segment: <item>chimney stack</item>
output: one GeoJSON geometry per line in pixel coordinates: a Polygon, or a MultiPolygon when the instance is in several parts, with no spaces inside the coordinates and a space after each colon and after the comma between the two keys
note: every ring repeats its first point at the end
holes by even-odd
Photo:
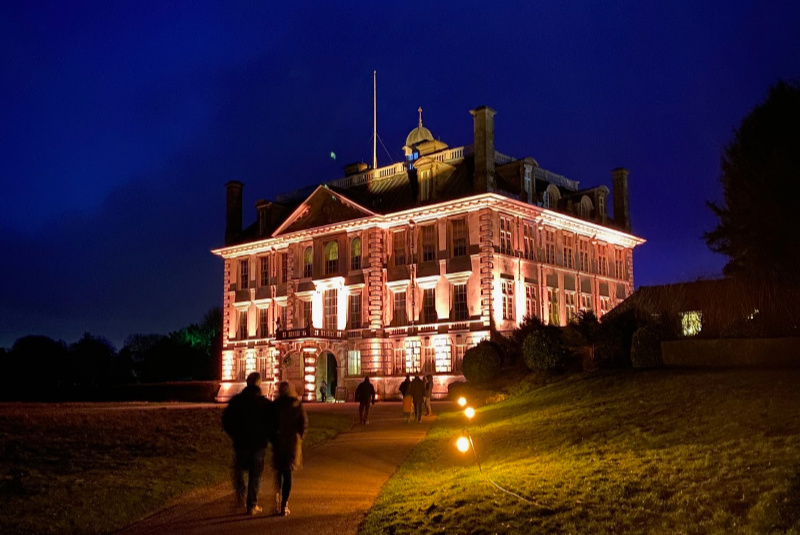
{"type": "Polygon", "coordinates": [[[238,181],[229,181],[226,185],[227,194],[226,201],[226,220],[225,245],[230,245],[234,243],[239,239],[242,229],[242,196],[243,184],[238,181]]]}
{"type": "Polygon", "coordinates": [[[482,106],[469,112],[474,116],[474,143],[473,147],[474,159],[474,189],[475,193],[495,191],[495,160],[494,137],[494,120],[495,110],[487,106],[482,106]]]}
{"type": "Polygon", "coordinates": [[[629,208],[628,179],[629,170],[620,167],[611,171],[612,177],[612,188],[614,219],[615,223],[626,231],[631,231],[629,208]]]}

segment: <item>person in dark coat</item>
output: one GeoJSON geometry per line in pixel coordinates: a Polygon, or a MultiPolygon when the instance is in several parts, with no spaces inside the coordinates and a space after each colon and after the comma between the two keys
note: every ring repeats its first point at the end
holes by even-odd
{"type": "Polygon", "coordinates": [[[425,383],[416,375],[409,387],[409,390],[413,399],[414,407],[414,414],[417,422],[421,422],[422,413],[424,404],[425,390],[425,383]]]}
{"type": "Polygon", "coordinates": [[[406,375],[405,380],[399,385],[399,391],[402,396],[402,410],[404,419],[404,423],[409,423],[411,415],[413,411],[413,399],[410,394],[409,389],[411,382],[410,375],[406,375]]]}
{"type": "Polygon", "coordinates": [[[307,427],[307,416],[300,400],[297,399],[294,388],[290,382],[283,381],[278,384],[278,396],[273,404],[276,421],[276,430],[272,437],[273,445],[273,466],[276,477],[276,499],[277,515],[284,516],[289,514],[288,502],[292,486],[292,471],[302,467],[302,439],[307,427]]]}
{"type": "Polygon", "coordinates": [[[424,400],[425,416],[429,416],[433,415],[431,402],[432,400],[432,393],[434,384],[432,375],[428,374],[425,377],[424,385],[425,383],[425,396],[424,400]]]}
{"type": "Polygon", "coordinates": [[[368,376],[365,376],[363,382],[358,385],[355,392],[355,400],[359,402],[359,417],[360,423],[365,425],[369,423],[368,419],[371,405],[374,405],[376,395],[374,386],[371,383],[368,376]]]}
{"type": "Polygon", "coordinates": [[[232,481],[238,506],[246,505],[247,514],[257,514],[263,510],[257,505],[261,480],[269,437],[273,430],[274,422],[271,416],[271,402],[261,394],[261,375],[257,372],[253,372],[246,378],[246,387],[238,394],[232,397],[222,416],[223,428],[233,441],[234,455],[232,481]],[[246,471],[248,480],[246,485],[243,477],[246,471]]]}

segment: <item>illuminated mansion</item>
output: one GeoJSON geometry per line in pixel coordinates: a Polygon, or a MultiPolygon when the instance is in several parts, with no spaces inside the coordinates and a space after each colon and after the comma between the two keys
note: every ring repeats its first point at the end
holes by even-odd
{"type": "Polygon", "coordinates": [[[222,382],[218,398],[222,401],[240,389],[247,374],[259,370],[269,393],[279,379],[292,381],[306,400],[319,399],[319,385],[326,380],[330,398],[351,399],[356,385],[368,374],[381,398],[398,397],[398,385],[408,372],[434,375],[434,397],[445,395],[449,383],[459,379],[464,351],[489,337],[491,327],[502,333],[513,331],[526,316],[536,316],[546,323],[564,325],[581,311],[592,309],[599,317],[633,292],[632,249],[644,241],[630,233],[627,169],[612,170],[613,218],[607,216],[608,187],[579,188],[579,182],[540,168],[532,157],[514,158],[494,150],[494,110],[484,106],[471,111],[474,127],[474,144],[450,149],[419,122],[405,140],[405,161],[374,169],[364,164],[349,165],[343,178],[256,204],[257,220],[245,229],[242,225],[242,182],[228,182],[225,246],[212,251],[224,259],[222,382]]]}

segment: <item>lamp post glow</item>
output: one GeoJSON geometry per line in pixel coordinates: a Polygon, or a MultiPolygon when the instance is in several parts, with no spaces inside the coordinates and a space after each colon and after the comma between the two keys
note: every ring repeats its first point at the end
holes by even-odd
{"type": "Polygon", "coordinates": [[[465,416],[469,419],[472,419],[475,415],[475,409],[471,407],[467,407],[464,412],[465,416]]]}
{"type": "Polygon", "coordinates": [[[456,444],[457,449],[462,453],[466,453],[470,449],[470,445],[469,440],[466,436],[462,436],[457,439],[456,444]]]}
{"type": "Polygon", "coordinates": [[[467,401],[466,398],[460,396],[457,402],[458,402],[459,406],[463,407],[466,406],[467,401]]]}

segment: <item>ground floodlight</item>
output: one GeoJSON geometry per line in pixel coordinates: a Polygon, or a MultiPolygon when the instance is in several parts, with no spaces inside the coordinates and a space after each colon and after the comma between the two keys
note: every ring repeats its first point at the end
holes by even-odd
{"type": "Polygon", "coordinates": [[[458,450],[462,453],[466,453],[470,449],[470,445],[469,440],[466,436],[460,436],[456,442],[456,446],[458,450]]]}
{"type": "Polygon", "coordinates": [[[458,402],[458,404],[462,407],[464,407],[466,405],[467,401],[465,397],[459,397],[458,402]]]}
{"type": "Polygon", "coordinates": [[[475,409],[471,407],[467,407],[464,412],[467,418],[472,419],[475,415],[475,409]]]}

